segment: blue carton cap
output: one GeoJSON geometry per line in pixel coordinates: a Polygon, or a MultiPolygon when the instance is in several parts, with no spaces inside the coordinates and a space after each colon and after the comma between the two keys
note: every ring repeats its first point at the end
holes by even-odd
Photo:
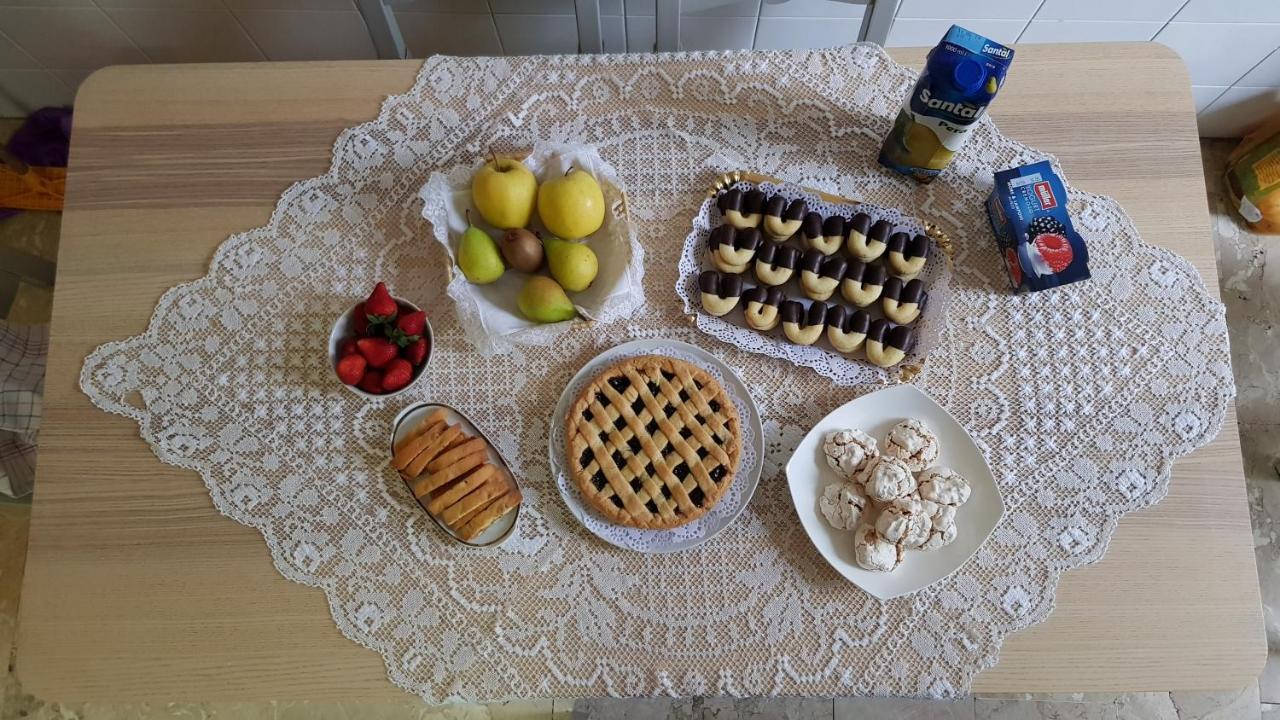
{"type": "Polygon", "coordinates": [[[956,45],[974,54],[996,63],[1004,70],[1011,64],[1014,54],[1014,49],[991,40],[979,34],[957,25],[952,25],[944,37],[942,42],[956,45]]]}

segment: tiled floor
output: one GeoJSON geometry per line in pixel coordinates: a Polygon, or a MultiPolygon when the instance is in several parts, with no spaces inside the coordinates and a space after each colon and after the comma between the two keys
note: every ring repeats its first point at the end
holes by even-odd
{"type": "MultiPolygon", "coordinates": [[[[1223,295],[1226,303],[1239,396],[1237,405],[1272,660],[1258,683],[1239,691],[1220,693],[1135,693],[1119,695],[979,696],[948,703],[891,699],[791,698],[737,701],[720,697],[685,700],[543,700],[492,705],[425,706],[406,696],[404,703],[376,705],[308,704],[304,703],[123,705],[61,704],[23,694],[10,672],[3,679],[0,718],[81,719],[237,718],[283,720],[323,718],[479,720],[518,720],[575,719],[646,720],[650,719],[733,720],[788,718],[821,720],[1043,720],[1050,719],[1107,720],[1125,718],[1144,720],[1280,720],[1280,364],[1280,238],[1257,237],[1241,228],[1221,194],[1221,172],[1231,141],[1206,141],[1202,144],[1223,295]]],[[[48,321],[51,293],[41,273],[55,258],[59,222],[55,214],[30,214],[0,222],[0,317],[22,322],[48,321]]],[[[25,558],[28,505],[0,502],[0,658],[10,657],[19,585],[25,558]]]]}

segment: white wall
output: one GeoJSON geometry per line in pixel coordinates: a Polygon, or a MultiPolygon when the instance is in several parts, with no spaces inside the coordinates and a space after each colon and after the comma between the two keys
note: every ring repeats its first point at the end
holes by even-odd
{"type": "Polygon", "coordinates": [[[1179,52],[1188,67],[1201,135],[1212,137],[1238,137],[1265,118],[1280,111],[1280,5],[1280,0],[1033,0],[968,0],[962,3],[945,0],[902,0],[886,44],[892,46],[923,46],[934,45],[953,21],[1001,42],[1023,44],[1033,43],[1155,40],[1179,52]]]}

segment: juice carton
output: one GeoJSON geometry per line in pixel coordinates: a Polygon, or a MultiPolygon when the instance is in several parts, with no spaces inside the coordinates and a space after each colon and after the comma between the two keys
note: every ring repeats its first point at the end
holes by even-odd
{"type": "Polygon", "coordinates": [[[1083,239],[1074,229],[1065,205],[1067,200],[1066,188],[1047,160],[995,173],[995,186],[986,203],[987,213],[1014,290],[1039,291],[1089,278],[1087,249],[1083,239]]]}
{"type": "Polygon", "coordinates": [[[882,165],[912,177],[922,184],[931,182],[950,162],[955,152],[961,149],[970,133],[1002,85],[1008,68],[1012,61],[1014,50],[954,24],[930,54],[914,88],[904,101],[891,131],[882,145],[879,161],[882,165]]]}

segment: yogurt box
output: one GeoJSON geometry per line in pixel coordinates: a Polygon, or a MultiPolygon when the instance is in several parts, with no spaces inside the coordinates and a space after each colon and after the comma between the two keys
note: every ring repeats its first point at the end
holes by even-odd
{"type": "Polygon", "coordinates": [[[1066,188],[1047,160],[994,173],[995,186],[986,203],[987,214],[1014,290],[1040,291],[1090,278],[1087,249],[1083,239],[1074,229],[1066,207],[1067,197],[1066,188]]]}

